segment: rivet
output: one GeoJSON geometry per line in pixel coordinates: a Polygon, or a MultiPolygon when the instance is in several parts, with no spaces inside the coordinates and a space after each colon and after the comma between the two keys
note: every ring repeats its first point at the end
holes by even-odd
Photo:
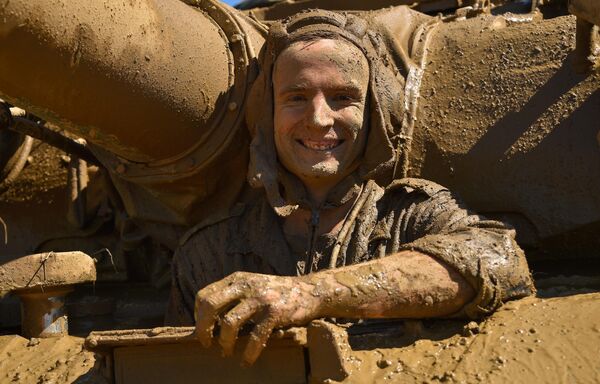
{"type": "Polygon", "coordinates": [[[229,102],[228,109],[231,111],[233,111],[237,109],[237,103],[235,102],[231,102],[230,104],[229,102]]]}
{"type": "Polygon", "coordinates": [[[116,169],[115,169],[117,173],[122,174],[126,172],[126,168],[125,164],[121,163],[117,165],[116,169]]]}

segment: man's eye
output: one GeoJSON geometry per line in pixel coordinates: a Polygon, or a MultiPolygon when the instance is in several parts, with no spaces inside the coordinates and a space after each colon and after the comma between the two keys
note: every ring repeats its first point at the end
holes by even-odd
{"type": "Polygon", "coordinates": [[[334,96],[334,100],[342,102],[352,102],[356,101],[355,97],[353,95],[347,94],[338,94],[334,96]]]}
{"type": "Polygon", "coordinates": [[[306,101],[306,99],[303,95],[297,94],[295,95],[291,95],[286,98],[287,101],[290,102],[299,102],[306,101]]]}

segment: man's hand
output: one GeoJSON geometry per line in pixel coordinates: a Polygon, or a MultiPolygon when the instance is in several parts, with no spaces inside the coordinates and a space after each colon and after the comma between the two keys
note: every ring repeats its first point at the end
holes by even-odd
{"type": "Polygon", "coordinates": [[[285,277],[243,272],[236,272],[222,280],[208,286],[198,292],[195,303],[196,335],[206,348],[211,345],[215,323],[220,321],[219,341],[226,356],[232,354],[239,331],[244,324],[251,319],[255,324],[244,353],[243,360],[245,364],[250,365],[258,358],[274,328],[279,327],[304,324],[320,316],[321,298],[312,294],[315,286],[296,277],[285,277]]]}

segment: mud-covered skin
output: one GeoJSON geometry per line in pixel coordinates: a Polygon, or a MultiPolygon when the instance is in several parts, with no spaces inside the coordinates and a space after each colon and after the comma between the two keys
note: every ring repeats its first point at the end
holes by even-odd
{"type": "Polygon", "coordinates": [[[365,149],[368,130],[366,122],[366,107],[369,73],[368,64],[363,54],[354,45],[330,39],[323,39],[315,41],[299,42],[292,45],[279,56],[274,69],[274,126],[279,128],[274,131],[274,137],[278,158],[284,167],[299,177],[308,190],[313,200],[324,200],[329,190],[356,168],[365,149]]]}
{"type": "Polygon", "coordinates": [[[219,341],[226,355],[231,355],[240,329],[249,320],[254,320],[255,325],[245,350],[244,359],[245,364],[252,364],[260,354],[274,328],[295,325],[303,325],[314,319],[324,317],[377,318],[419,318],[450,315],[462,307],[473,295],[473,290],[459,274],[430,257],[417,252],[406,251],[378,260],[334,270],[329,270],[299,277],[284,277],[242,272],[237,272],[201,290],[196,297],[196,335],[206,347],[210,346],[215,323],[221,315],[219,341]]]}
{"type": "Polygon", "coordinates": [[[225,355],[230,356],[233,352],[240,328],[250,319],[255,318],[256,325],[248,341],[244,355],[244,363],[252,364],[258,357],[274,328],[289,325],[302,325],[319,316],[321,304],[320,298],[309,294],[314,289],[314,285],[293,277],[284,277],[243,272],[236,272],[231,275],[203,289],[196,297],[195,313],[196,317],[196,335],[205,347],[210,347],[215,323],[222,315],[219,340],[225,355]]]}

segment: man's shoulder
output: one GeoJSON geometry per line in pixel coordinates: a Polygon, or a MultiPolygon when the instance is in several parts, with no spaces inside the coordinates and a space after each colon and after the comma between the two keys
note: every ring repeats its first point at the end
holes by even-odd
{"type": "Polygon", "coordinates": [[[243,234],[250,232],[253,226],[265,220],[264,216],[275,215],[269,205],[265,195],[261,193],[252,193],[245,196],[239,201],[228,209],[222,211],[216,212],[202,220],[187,230],[179,240],[179,246],[182,247],[189,243],[193,239],[195,243],[208,241],[212,243],[220,243],[229,241],[232,238],[241,239],[243,234]]]}
{"type": "Polygon", "coordinates": [[[181,237],[179,241],[179,246],[184,246],[188,241],[204,232],[209,232],[217,230],[218,227],[234,225],[237,221],[237,219],[243,216],[248,210],[248,204],[244,203],[237,203],[226,211],[216,213],[202,220],[185,232],[181,237]]]}
{"type": "Polygon", "coordinates": [[[432,197],[441,192],[447,192],[448,188],[429,180],[417,178],[403,178],[401,179],[397,179],[391,182],[385,189],[385,195],[406,194],[414,192],[427,195],[428,197],[432,197]]]}

